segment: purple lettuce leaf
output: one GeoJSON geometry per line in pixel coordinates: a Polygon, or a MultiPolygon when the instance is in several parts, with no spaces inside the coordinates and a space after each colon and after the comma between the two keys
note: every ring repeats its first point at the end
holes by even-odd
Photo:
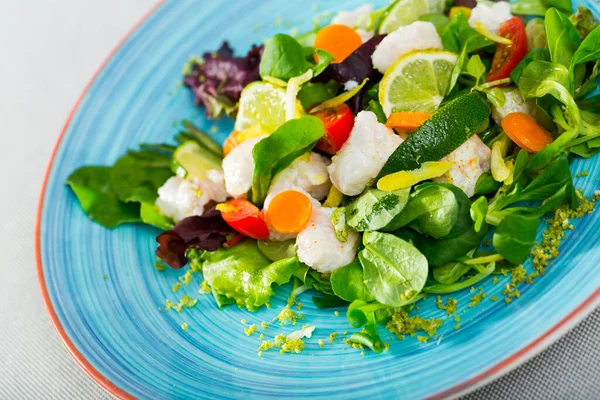
{"type": "Polygon", "coordinates": [[[373,67],[371,57],[376,47],[386,35],[376,35],[356,49],[356,50],[340,63],[334,64],[330,64],[325,70],[319,78],[327,81],[331,79],[341,84],[344,84],[350,81],[354,81],[359,84],[366,78],[370,78],[378,73],[373,67]]]}
{"type": "Polygon", "coordinates": [[[242,90],[247,84],[260,79],[259,68],[263,47],[253,45],[245,57],[236,57],[226,40],[215,53],[204,53],[202,60],[191,60],[188,65],[187,71],[184,76],[184,84],[193,92],[195,105],[204,105],[206,111],[206,115],[211,118],[216,118],[223,112],[230,115],[234,113],[242,90]]]}
{"type": "Polygon", "coordinates": [[[187,251],[191,249],[202,249],[208,251],[214,251],[223,246],[227,240],[227,236],[235,232],[223,219],[220,212],[215,209],[215,204],[212,204],[204,213],[202,216],[193,216],[185,218],[180,221],[170,230],[164,232],[157,236],[156,240],[159,245],[156,251],[157,256],[174,269],[182,268],[188,261],[186,255],[187,251]]]}
{"type": "MultiPolygon", "coordinates": [[[[375,81],[374,77],[380,77],[380,73],[374,69],[371,57],[377,46],[383,39],[387,35],[377,35],[364,43],[349,56],[340,63],[329,65],[318,79],[325,82],[333,80],[343,85],[348,82],[353,81],[359,84],[366,78],[370,78],[372,82],[375,81]]],[[[363,99],[366,88],[363,88],[360,92],[349,100],[348,105],[355,114],[362,110],[363,99]]]]}

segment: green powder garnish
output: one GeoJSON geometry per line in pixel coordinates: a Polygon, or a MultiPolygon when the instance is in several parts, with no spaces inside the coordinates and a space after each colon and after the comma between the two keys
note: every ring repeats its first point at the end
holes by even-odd
{"type": "Polygon", "coordinates": [[[184,295],[179,302],[179,303],[176,304],[168,300],[165,301],[165,311],[167,311],[171,309],[175,309],[176,311],[180,313],[181,312],[183,307],[188,308],[194,307],[197,303],[197,299],[190,298],[188,295],[184,295]]]}
{"type": "Polygon", "coordinates": [[[290,323],[294,326],[296,325],[297,321],[298,320],[302,320],[305,318],[300,314],[291,310],[289,306],[286,306],[278,315],[276,318],[278,319],[281,326],[286,325],[286,323],[290,323]]]}
{"type": "Polygon", "coordinates": [[[400,311],[395,313],[387,324],[386,327],[390,332],[395,334],[399,339],[405,335],[416,336],[416,331],[422,331],[426,333],[430,336],[434,335],[439,327],[443,325],[443,320],[430,318],[426,320],[419,316],[409,317],[407,311],[400,311]]]}
{"type": "Polygon", "coordinates": [[[479,291],[479,293],[474,296],[470,297],[469,307],[474,307],[480,304],[481,301],[487,297],[482,288],[480,288],[479,291]]]}
{"type": "Polygon", "coordinates": [[[447,316],[449,316],[454,313],[456,313],[457,309],[456,307],[458,302],[457,300],[449,297],[445,306],[440,296],[438,296],[435,302],[438,308],[446,311],[447,316]]]}
{"type": "Polygon", "coordinates": [[[257,328],[255,328],[257,327],[253,324],[246,328],[244,330],[244,334],[245,332],[246,336],[250,336],[255,332],[257,328]]]}

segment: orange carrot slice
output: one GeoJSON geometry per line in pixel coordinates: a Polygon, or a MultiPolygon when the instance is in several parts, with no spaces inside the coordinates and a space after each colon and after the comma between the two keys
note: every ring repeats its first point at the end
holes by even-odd
{"type": "Polygon", "coordinates": [[[513,112],[505,116],[501,122],[501,126],[507,135],[513,141],[521,148],[529,152],[539,152],[545,147],[553,141],[552,136],[543,128],[538,124],[534,118],[522,112],[513,112]]]}
{"type": "Polygon", "coordinates": [[[359,47],[362,43],[362,39],[354,29],[344,25],[333,24],[322,28],[315,37],[314,48],[325,50],[332,54],[334,58],[333,63],[340,63],[359,47]]]}
{"type": "Polygon", "coordinates": [[[303,193],[293,190],[289,190],[277,194],[271,201],[266,212],[266,219],[273,229],[281,233],[296,233],[300,232],[309,219],[312,209],[312,205],[310,199],[303,193]]]}
{"type": "Polygon", "coordinates": [[[388,118],[386,122],[387,127],[405,130],[414,130],[421,126],[432,114],[424,112],[397,112],[391,114],[388,118]]]}

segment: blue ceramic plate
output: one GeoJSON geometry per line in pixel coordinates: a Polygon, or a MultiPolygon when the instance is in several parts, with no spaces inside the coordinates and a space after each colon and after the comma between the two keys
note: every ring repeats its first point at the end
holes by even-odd
{"type": "MultiPolygon", "coordinates": [[[[158,5],[116,50],[84,93],[68,121],[53,158],[42,193],[37,234],[37,251],[40,282],[53,323],[70,352],[90,375],[107,390],[120,397],[169,398],[374,398],[405,398],[446,397],[470,389],[525,360],[586,314],[597,302],[600,292],[599,211],[575,223],[576,228],[563,243],[561,254],[543,278],[521,288],[521,297],[510,303],[488,301],[492,295],[500,295],[508,276],[495,285],[489,279],[482,285],[489,298],[476,307],[468,308],[468,290],[453,296],[459,300],[461,327],[458,331],[451,317],[441,328],[437,339],[424,344],[411,337],[403,341],[390,341],[390,351],[378,355],[353,349],[342,342],[343,333],[351,330],[341,307],[337,318],[333,310],[317,310],[312,304],[309,293],[304,295],[303,322],[318,327],[301,355],[265,352],[262,358],[257,357],[258,334],[246,337],[241,319],[253,324],[274,319],[290,290],[282,287],[271,307],[254,314],[234,307],[219,311],[212,297],[199,294],[200,275],[175,294],[171,288],[184,271],[158,271],[153,267],[156,230],[142,226],[125,226],[110,231],[88,220],[70,190],[63,184],[68,174],[83,164],[110,164],[128,149],[142,142],[169,142],[177,130],[173,123],[187,117],[221,140],[231,131],[232,121],[225,119],[215,122],[204,119],[203,112],[193,106],[191,94],[180,85],[182,66],[191,56],[216,49],[225,38],[241,53],[278,31],[309,30],[316,14],[326,19],[326,12],[357,7],[361,0],[331,1],[317,7],[302,0],[262,2],[242,0],[234,2],[214,1],[174,1],[158,5]],[[166,299],[177,301],[184,293],[199,300],[197,306],[181,313],[160,311],[166,299]],[[335,342],[328,341],[332,331],[341,334],[335,342]],[[326,342],[321,350],[316,342],[319,338],[326,342]],[[180,327],[185,321],[190,325],[186,331],[180,327]]],[[[575,181],[588,194],[597,189],[600,172],[596,159],[574,161],[573,172],[588,170],[590,175],[575,181]]],[[[447,318],[431,298],[421,303],[420,314],[426,317],[447,318]]],[[[267,339],[298,328],[273,325],[264,332],[267,339]]]]}

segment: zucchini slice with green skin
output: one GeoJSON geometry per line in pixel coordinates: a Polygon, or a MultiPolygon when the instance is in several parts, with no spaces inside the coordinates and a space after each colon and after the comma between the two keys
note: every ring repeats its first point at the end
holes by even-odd
{"type": "Polygon", "coordinates": [[[421,126],[410,135],[390,156],[384,165],[377,179],[396,172],[406,170],[413,170],[419,168],[422,162],[437,161],[450,153],[460,146],[476,133],[478,129],[487,119],[491,112],[487,100],[477,92],[472,92],[461,96],[450,102],[436,112],[421,126]]]}

